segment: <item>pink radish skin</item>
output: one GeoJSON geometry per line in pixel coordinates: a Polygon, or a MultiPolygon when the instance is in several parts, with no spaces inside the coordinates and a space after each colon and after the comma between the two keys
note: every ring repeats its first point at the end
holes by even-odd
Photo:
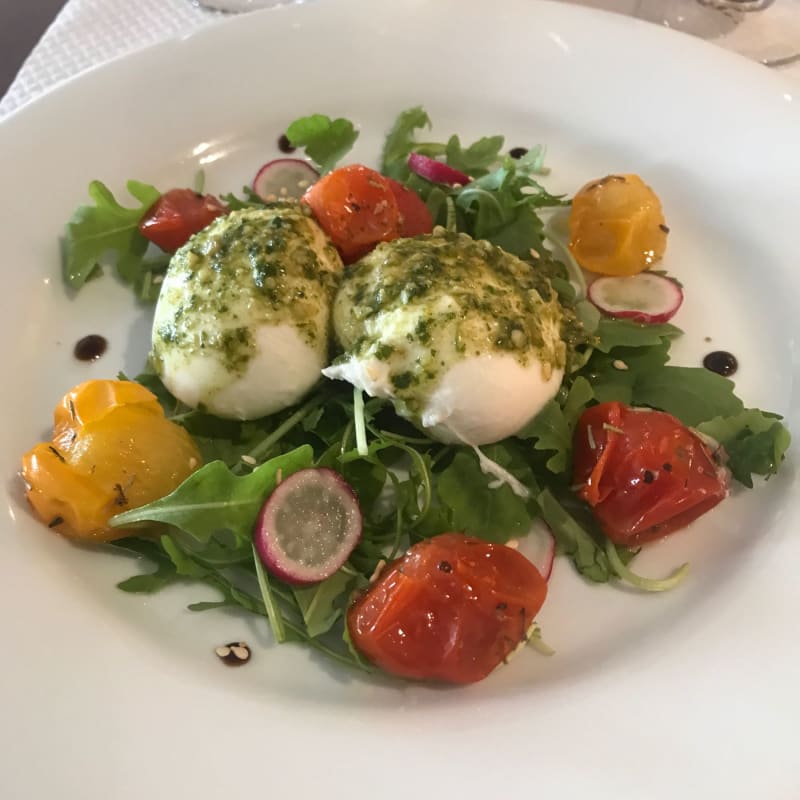
{"type": "Polygon", "coordinates": [[[267,202],[283,199],[299,199],[310,185],[318,180],[319,174],[309,163],[300,159],[288,158],[279,158],[266,163],[258,171],[253,181],[252,187],[254,192],[263,200],[267,202]]]}
{"type": "Polygon", "coordinates": [[[531,561],[545,580],[549,581],[552,572],[556,549],[555,540],[549,528],[543,522],[536,520],[528,534],[520,539],[518,546],[519,552],[531,561]]]}
{"type": "Polygon", "coordinates": [[[590,284],[587,294],[589,300],[603,313],[613,318],[626,319],[641,323],[653,324],[667,322],[676,314],[683,302],[683,292],[676,282],[666,277],[645,271],[636,275],[627,277],[618,277],[606,276],[598,278],[590,284]]]}
{"type": "Polygon", "coordinates": [[[408,158],[408,165],[411,171],[431,182],[449,185],[465,185],[472,181],[470,177],[464,173],[430,157],[416,153],[411,153],[408,158]]]}
{"type": "Polygon", "coordinates": [[[348,483],[335,471],[325,468],[309,468],[294,473],[279,484],[264,503],[254,528],[254,544],[262,562],[270,574],[290,584],[307,585],[325,580],[340,569],[360,540],[363,520],[357,497],[348,483]]]}

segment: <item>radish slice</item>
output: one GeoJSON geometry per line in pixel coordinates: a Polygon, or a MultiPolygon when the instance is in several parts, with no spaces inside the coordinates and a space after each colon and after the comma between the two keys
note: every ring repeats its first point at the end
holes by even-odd
{"type": "Polygon", "coordinates": [[[607,276],[598,278],[589,285],[587,297],[602,313],[615,318],[624,318],[643,323],[663,323],[671,319],[679,309],[683,301],[683,292],[676,282],[664,276],[648,272],[644,272],[628,277],[615,277],[607,276]]]}
{"type": "Polygon", "coordinates": [[[470,177],[464,173],[449,166],[437,160],[418,153],[411,153],[408,158],[408,165],[411,171],[431,182],[450,185],[465,185],[471,181],[470,177]]]}
{"type": "Polygon", "coordinates": [[[287,158],[280,158],[266,163],[258,171],[253,181],[252,190],[262,199],[268,202],[279,199],[290,198],[299,199],[310,185],[319,179],[319,173],[307,162],[299,159],[287,158]]]}
{"type": "Polygon", "coordinates": [[[260,558],[270,573],[288,583],[302,585],[319,582],[333,575],[346,561],[360,539],[362,530],[362,516],[356,495],[348,483],[335,471],[325,468],[309,468],[294,473],[279,484],[266,501],[259,515],[254,532],[254,543],[260,558]]]}
{"type": "Polygon", "coordinates": [[[531,561],[545,580],[549,580],[552,572],[555,555],[555,540],[550,530],[545,523],[540,520],[534,520],[529,533],[520,539],[518,547],[519,552],[531,561]]]}

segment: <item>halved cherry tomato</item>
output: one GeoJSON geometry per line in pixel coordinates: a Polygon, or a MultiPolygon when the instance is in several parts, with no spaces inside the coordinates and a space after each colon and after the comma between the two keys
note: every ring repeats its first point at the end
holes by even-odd
{"type": "Polygon", "coordinates": [[[203,195],[188,189],[172,189],[161,196],[146,213],[139,225],[140,233],[166,252],[174,252],[185,243],[195,233],[204,228],[219,216],[228,213],[228,207],[211,194],[203,195]]]}
{"type": "Polygon", "coordinates": [[[664,412],[630,407],[618,402],[607,402],[587,409],[578,422],[574,438],[574,483],[579,485],[578,495],[591,506],[602,529],[613,542],[623,545],[637,545],[666,535],[685,526],[720,502],[727,494],[727,472],[716,465],[707,445],[679,420],[664,412]]]}
{"type": "Polygon", "coordinates": [[[411,237],[432,232],[433,227],[433,220],[427,206],[417,193],[401,183],[390,178],[384,178],[395,196],[398,205],[400,216],[400,227],[399,236],[404,237],[411,237]]]}
{"type": "Polygon", "coordinates": [[[386,179],[379,173],[365,166],[355,164],[337,169],[322,177],[307,190],[302,199],[311,209],[317,221],[336,247],[345,263],[352,263],[375,247],[379,242],[392,240],[400,235],[400,213],[397,200],[386,179]]]}
{"type": "Polygon", "coordinates": [[[407,678],[435,680],[463,684],[482,680],[523,642],[546,596],[547,584],[534,565],[517,551],[503,545],[493,544],[458,533],[445,533],[414,545],[403,556],[386,567],[375,582],[350,608],[347,615],[348,632],[356,648],[384,671],[407,678]]]}

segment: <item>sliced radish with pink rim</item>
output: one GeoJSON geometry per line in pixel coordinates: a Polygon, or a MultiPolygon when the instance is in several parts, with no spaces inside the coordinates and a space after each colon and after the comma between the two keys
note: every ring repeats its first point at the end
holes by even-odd
{"type": "Polygon", "coordinates": [[[329,577],[342,567],[360,539],[362,530],[362,515],[355,493],[348,483],[335,471],[325,468],[309,468],[294,473],[279,484],[266,501],[259,515],[254,532],[254,544],[262,562],[272,575],[294,585],[305,585],[319,582],[329,577]]]}
{"type": "Polygon", "coordinates": [[[431,182],[449,185],[466,185],[472,180],[468,175],[447,165],[440,161],[418,153],[411,153],[408,158],[408,165],[411,171],[431,182]]]}
{"type": "Polygon", "coordinates": [[[520,553],[531,561],[545,580],[549,580],[551,575],[555,556],[555,540],[550,530],[544,522],[538,519],[533,521],[530,532],[519,540],[518,549],[520,553]]]}
{"type": "Polygon", "coordinates": [[[667,277],[649,272],[643,272],[629,277],[616,277],[606,276],[598,278],[589,285],[587,295],[589,300],[602,312],[611,317],[628,319],[643,323],[661,323],[669,321],[677,312],[683,301],[683,292],[676,282],[667,277]]]}
{"type": "Polygon", "coordinates": [[[266,163],[258,171],[253,181],[252,190],[262,199],[268,202],[283,199],[299,199],[304,193],[308,187],[318,180],[319,174],[309,163],[300,159],[288,158],[280,158],[266,163]]]}

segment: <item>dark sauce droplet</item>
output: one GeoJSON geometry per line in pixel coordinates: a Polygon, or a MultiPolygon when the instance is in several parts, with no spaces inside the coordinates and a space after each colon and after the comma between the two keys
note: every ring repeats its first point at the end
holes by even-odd
{"type": "Polygon", "coordinates": [[[83,361],[92,361],[101,357],[106,351],[108,344],[107,340],[102,335],[92,334],[82,338],[76,343],[73,352],[76,359],[83,361]]]}
{"type": "Polygon", "coordinates": [[[522,147],[514,147],[509,151],[509,155],[513,158],[518,159],[524,156],[528,152],[528,148],[522,147]]]}
{"type": "Polygon", "coordinates": [[[251,652],[249,646],[244,642],[231,642],[222,646],[215,648],[215,653],[225,666],[240,666],[248,662],[251,657],[251,652]]]}
{"type": "Polygon", "coordinates": [[[295,152],[296,148],[292,145],[287,135],[284,133],[279,137],[278,142],[278,147],[281,152],[289,154],[295,152]]]}
{"type": "Polygon", "coordinates": [[[738,368],[738,362],[735,356],[729,352],[725,351],[714,351],[706,355],[703,361],[703,366],[710,371],[726,377],[735,374],[738,368]]]}

